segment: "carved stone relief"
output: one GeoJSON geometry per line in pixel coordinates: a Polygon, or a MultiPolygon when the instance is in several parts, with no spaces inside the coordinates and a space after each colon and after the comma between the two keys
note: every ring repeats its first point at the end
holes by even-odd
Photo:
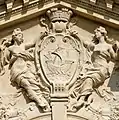
{"type": "Polygon", "coordinates": [[[86,41],[84,36],[83,36],[77,31],[72,28],[76,23],[76,21],[72,19],[73,15],[73,11],[66,8],[51,8],[46,13],[47,17],[45,18],[41,17],[40,22],[41,26],[45,27],[45,29],[42,33],[41,31],[38,39],[31,43],[31,42],[26,43],[24,37],[23,31],[19,28],[14,29],[11,38],[4,38],[1,43],[0,48],[0,73],[1,77],[4,77],[6,70],[7,65],[10,72],[10,77],[9,79],[12,87],[14,87],[18,91],[14,94],[10,94],[0,95],[0,120],[14,120],[39,119],[47,119],[44,117],[51,116],[47,118],[53,120],[60,120],[73,119],[77,119],[86,120],[118,120],[119,117],[118,104],[117,98],[107,85],[105,85],[106,81],[110,79],[112,73],[109,68],[111,62],[118,65],[114,68],[117,70],[118,68],[119,55],[118,54],[119,49],[119,45],[118,41],[111,40],[108,38],[108,34],[105,28],[101,26],[95,28],[92,39],[90,41],[86,41]],[[24,107],[18,107],[18,104],[21,98],[27,101],[24,107]],[[31,113],[37,113],[34,117],[29,117],[31,113]]]}

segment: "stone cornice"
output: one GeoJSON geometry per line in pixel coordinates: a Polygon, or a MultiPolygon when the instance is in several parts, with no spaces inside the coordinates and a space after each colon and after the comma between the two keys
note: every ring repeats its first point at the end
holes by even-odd
{"type": "Polygon", "coordinates": [[[80,15],[96,21],[101,22],[108,25],[116,28],[119,29],[119,13],[110,9],[104,8],[106,7],[99,6],[91,2],[80,0],[68,0],[70,1],[62,0],[35,0],[30,2],[24,6],[23,5],[19,5],[18,7],[11,9],[13,10],[9,12],[5,11],[0,13],[0,29],[1,29],[14,24],[14,23],[18,23],[22,21],[23,21],[36,17],[40,15],[46,10],[49,8],[56,6],[62,6],[67,7],[71,9],[73,9],[73,11],[80,14],[80,15]]]}
{"type": "Polygon", "coordinates": [[[81,0],[71,0],[66,2],[66,0],[62,0],[62,5],[68,6],[70,8],[74,9],[74,11],[76,11],[80,15],[90,19],[94,19],[92,20],[97,21],[105,24],[115,28],[119,29],[119,13],[115,11],[109,10],[111,9],[106,9],[105,7],[99,6],[95,4],[93,4],[89,2],[81,0]]]}
{"type": "Polygon", "coordinates": [[[26,6],[23,6],[21,5],[15,8],[13,8],[11,12],[5,12],[5,11],[1,13],[0,14],[0,29],[1,29],[10,25],[13,25],[15,23],[19,23],[19,22],[27,20],[38,16],[42,14],[40,13],[44,13],[42,12],[47,9],[58,5],[57,3],[51,2],[48,4],[46,4],[42,1],[44,0],[35,0],[33,1],[26,6]]]}
{"type": "Polygon", "coordinates": [[[66,0],[61,0],[67,3],[71,4],[75,6],[85,8],[83,9],[89,10],[93,12],[95,12],[105,16],[111,18],[118,20],[119,20],[119,12],[113,11],[109,9],[106,9],[106,7],[99,6],[95,4],[90,3],[82,0],[71,0],[66,2],[66,0]]]}

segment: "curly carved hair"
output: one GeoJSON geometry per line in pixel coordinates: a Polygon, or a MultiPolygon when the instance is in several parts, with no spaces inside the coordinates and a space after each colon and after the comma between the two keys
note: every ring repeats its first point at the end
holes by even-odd
{"type": "Polygon", "coordinates": [[[19,28],[15,28],[17,29],[14,29],[12,36],[13,40],[14,38],[17,34],[23,34],[22,30],[19,28]]]}
{"type": "MultiPolygon", "coordinates": [[[[108,40],[107,32],[105,28],[101,26],[100,26],[98,27],[94,30],[94,33],[99,32],[104,36],[106,42],[109,43],[111,42],[109,41],[108,40]]],[[[95,34],[94,37],[92,41],[96,44],[100,43],[98,42],[100,41],[96,38],[95,34]]]]}

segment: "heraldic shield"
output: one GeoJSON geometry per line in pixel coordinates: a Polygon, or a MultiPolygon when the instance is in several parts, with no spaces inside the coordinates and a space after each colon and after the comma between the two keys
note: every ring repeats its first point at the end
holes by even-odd
{"type": "Polygon", "coordinates": [[[76,49],[76,42],[73,37],[59,33],[45,37],[44,38],[42,42],[40,42],[40,44],[38,48],[37,48],[40,58],[39,60],[42,72],[47,82],[51,84],[54,83],[62,83],[66,85],[66,84],[68,85],[73,79],[76,74],[77,68],[78,68],[79,58],[79,54],[76,49]]]}

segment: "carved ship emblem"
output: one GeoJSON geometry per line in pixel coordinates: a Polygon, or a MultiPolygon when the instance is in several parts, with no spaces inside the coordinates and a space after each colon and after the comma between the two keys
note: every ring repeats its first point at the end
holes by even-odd
{"type": "Polygon", "coordinates": [[[76,72],[79,60],[79,53],[75,50],[76,43],[73,37],[66,35],[60,34],[56,33],[58,34],[47,36],[49,37],[44,38],[43,42],[41,44],[40,60],[42,71],[44,74],[44,75],[46,78],[50,83],[60,81],[63,83],[69,83],[73,78],[76,72]]]}

